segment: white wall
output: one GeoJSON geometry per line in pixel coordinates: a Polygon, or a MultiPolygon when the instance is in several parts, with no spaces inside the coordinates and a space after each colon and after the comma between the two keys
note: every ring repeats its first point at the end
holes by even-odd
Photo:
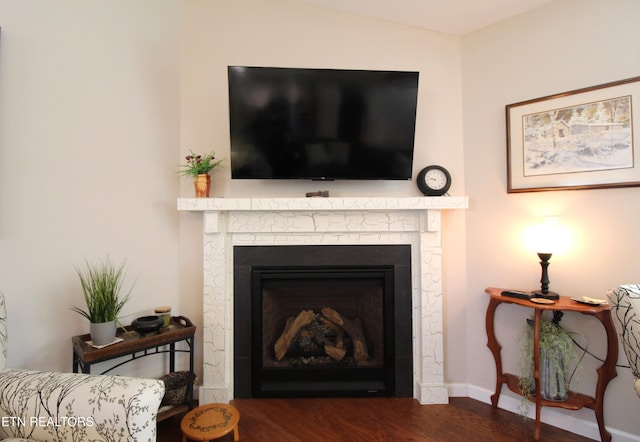
{"type": "MultiPolygon", "coordinates": [[[[219,158],[229,158],[227,65],[407,70],[420,72],[414,164],[414,174],[428,164],[441,164],[449,169],[453,177],[452,195],[464,195],[462,144],[459,38],[315,7],[286,0],[221,0],[208,2],[184,1],[182,15],[182,139],[181,148],[183,157],[191,149],[200,152],[215,150],[219,158]]],[[[465,337],[464,310],[465,281],[464,236],[464,211],[452,211],[444,216],[446,315],[446,359],[450,360],[445,377],[464,381],[466,361],[463,342],[465,337]]],[[[212,176],[212,196],[304,196],[305,192],[326,189],[334,196],[379,195],[414,196],[419,194],[414,182],[337,182],[231,180],[228,160],[225,167],[212,176]]],[[[201,214],[184,212],[181,216],[181,260],[183,273],[194,276],[181,279],[181,293],[192,297],[194,303],[201,300],[202,286],[197,276],[202,264],[201,214]]],[[[193,196],[193,185],[187,180],[182,180],[181,196],[193,196]]]]}
{"type": "MultiPolygon", "coordinates": [[[[69,305],[83,305],[82,294],[74,266],[84,266],[84,260],[102,260],[108,255],[116,262],[127,259],[127,287],[135,282],[131,300],[124,310],[126,323],[157,305],[172,305],[178,314],[182,308],[178,291],[178,217],[174,206],[178,195],[177,160],[179,140],[179,4],[177,0],[44,1],[34,0],[1,0],[0,5],[0,269],[0,286],[7,298],[9,334],[9,366],[37,369],[71,370],[71,336],[89,332],[86,320],[69,310],[69,305]]],[[[135,367],[122,370],[135,374],[135,367]]]]}
{"type": "MultiPolygon", "coordinates": [[[[420,72],[420,88],[417,113],[415,170],[437,161],[453,170],[455,178],[452,193],[461,194],[463,187],[462,174],[455,174],[462,163],[462,156],[459,39],[431,32],[323,9],[287,0],[221,0],[213,2],[184,1],[182,30],[182,148],[185,155],[190,148],[198,151],[215,150],[220,158],[229,158],[229,141],[227,65],[294,67],[320,67],[361,69],[416,70],[420,72]]],[[[390,194],[419,195],[414,182],[370,182],[363,186],[361,182],[310,182],[231,180],[227,160],[225,169],[214,175],[214,196],[303,196],[306,191],[326,188],[335,196],[390,194]]],[[[181,195],[190,197],[193,192],[190,184],[184,179],[181,195]]]]}
{"type": "MultiPolygon", "coordinates": [[[[545,192],[507,195],[506,190],[506,156],[505,105],[521,101],[635,76],[640,73],[640,32],[637,23],[640,18],[640,3],[635,0],[560,0],[522,16],[465,36],[462,41],[465,157],[465,177],[471,208],[467,212],[467,255],[468,277],[467,328],[468,382],[479,389],[475,392],[486,398],[495,387],[494,363],[485,342],[484,313],[488,300],[483,291],[487,285],[531,289],[539,286],[540,272],[537,257],[525,250],[522,240],[524,228],[540,221],[544,215],[558,215],[562,223],[572,230],[574,237],[573,247],[565,254],[552,257],[549,269],[552,289],[569,296],[586,295],[603,299],[607,289],[620,283],[637,282],[639,278],[636,252],[640,246],[637,224],[639,188],[545,192]]],[[[605,396],[605,419],[609,427],[640,436],[640,401],[633,390],[629,369],[618,368],[618,377],[611,382],[605,396]]],[[[498,310],[499,336],[506,355],[506,365],[513,370],[517,353],[507,348],[519,337],[526,315],[518,307],[504,306],[498,310]]],[[[598,321],[578,315],[566,314],[563,325],[588,337],[591,351],[604,357],[603,331],[598,321]]],[[[593,395],[596,362],[587,355],[577,388],[593,395]]],[[[596,421],[591,409],[576,413],[566,412],[565,416],[578,416],[590,422],[596,421]]],[[[620,362],[626,364],[625,356],[620,356],[620,362]]]]}

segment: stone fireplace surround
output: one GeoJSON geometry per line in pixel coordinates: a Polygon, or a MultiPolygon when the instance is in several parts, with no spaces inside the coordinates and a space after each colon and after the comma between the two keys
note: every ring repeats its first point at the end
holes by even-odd
{"type": "Polygon", "coordinates": [[[465,197],[373,197],[333,198],[178,198],[178,210],[203,212],[203,377],[199,395],[199,403],[227,402],[233,398],[233,247],[237,245],[331,245],[362,244],[411,244],[412,276],[413,376],[414,396],[421,404],[443,404],[448,402],[448,392],[444,383],[443,332],[441,210],[467,209],[469,200],[465,197]]]}

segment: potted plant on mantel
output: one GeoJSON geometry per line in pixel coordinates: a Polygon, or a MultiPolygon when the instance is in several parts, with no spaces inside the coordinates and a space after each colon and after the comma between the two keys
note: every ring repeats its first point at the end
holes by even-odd
{"type": "Polygon", "coordinates": [[[215,153],[210,153],[203,156],[190,151],[190,154],[185,157],[187,162],[187,164],[179,166],[183,169],[179,172],[185,176],[193,176],[194,180],[195,191],[196,197],[209,197],[210,189],[210,174],[216,167],[220,165],[223,160],[215,161],[215,153]]]}
{"type": "Polygon", "coordinates": [[[82,287],[86,308],[72,307],[72,310],[87,318],[90,322],[90,332],[92,343],[97,346],[106,345],[114,341],[117,329],[116,324],[118,315],[129,298],[131,290],[125,295],[121,295],[121,291],[124,277],[124,263],[116,266],[107,258],[104,262],[93,265],[87,262],[85,271],[76,268],[82,287]]]}

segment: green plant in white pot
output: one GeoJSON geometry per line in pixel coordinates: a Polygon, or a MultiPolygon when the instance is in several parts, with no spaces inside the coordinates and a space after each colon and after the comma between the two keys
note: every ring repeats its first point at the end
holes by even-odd
{"type": "Polygon", "coordinates": [[[125,274],[124,269],[124,263],[115,266],[108,258],[101,262],[96,264],[86,263],[86,270],[76,269],[82,287],[86,308],[72,307],[72,310],[87,318],[90,322],[90,332],[93,345],[105,345],[113,342],[117,328],[116,324],[118,315],[128,300],[131,290],[124,295],[121,294],[125,274]]]}

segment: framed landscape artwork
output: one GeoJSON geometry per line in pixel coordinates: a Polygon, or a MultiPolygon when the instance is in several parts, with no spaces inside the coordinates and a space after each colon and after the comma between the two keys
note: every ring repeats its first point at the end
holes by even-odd
{"type": "Polygon", "coordinates": [[[640,76],[628,79],[512,104],[506,106],[507,138],[507,193],[559,190],[640,186],[640,164],[636,150],[639,146],[640,116],[634,113],[634,105],[640,104],[640,76]]]}

